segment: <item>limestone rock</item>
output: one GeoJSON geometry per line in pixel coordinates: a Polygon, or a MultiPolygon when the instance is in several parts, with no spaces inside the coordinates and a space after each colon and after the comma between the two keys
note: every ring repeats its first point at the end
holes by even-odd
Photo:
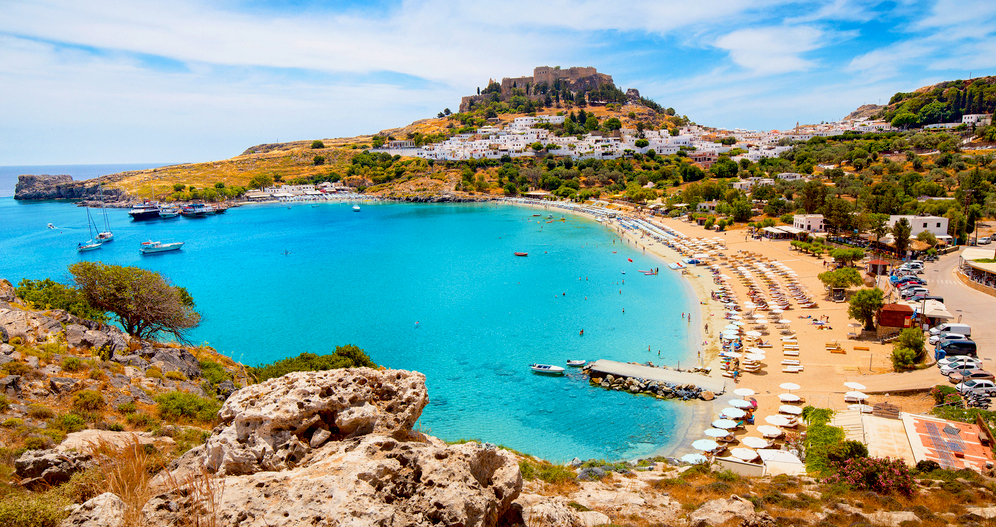
{"type": "MultiPolygon", "coordinates": [[[[224,477],[213,484],[224,491],[217,494],[217,515],[222,525],[285,527],[302,525],[383,526],[436,525],[492,526],[512,509],[512,503],[521,492],[522,481],[515,458],[506,451],[473,443],[451,446],[401,441],[381,435],[367,435],[346,440],[330,442],[309,457],[308,461],[290,470],[224,477]]],[[[144,507],[143,513],[151,525],[172,525],[180,518],[191,519],[194,514],[189,493],[182,489],[159,494],[144,507]]]]}
{"type": "Polygon", "coordinates": [[[715,396],[712,392],[708,391],[702,391],[699,395],[700,399],[704,401],[712,401],[715,397],[715,396]]]}
{"type": "Polygon", "coordinates": [[[13,397],[17,397],[21,391],[21,376],[15,375],[8,375],[0,379],[0,394],[13,397]]]}
{"type": "Polygon", "coordinates": [[[16,291],[14,286],[8,280],[4,279],[0,279],[0,301],[5,302],[14,302],[16,298],[16,291]]]}
{"type": "Polygon", "coordinates": [[[984,519],[991,519],[996,518],[996,507],[979,507],[970,506],[965,507],[966,513],[974,514],[984,519]]]}
{"type": "Polygon", "coordinates": [[[99,179],[76,181],[69,175],[19,175],[15,190],[14,200],[86,199],[95,199],[99,197],[105,201],[115,201],[127,199],[127,194],[121,189],[106,188],[101,191],[99,179]]]}
{"type": "Polygon", "coordinates": [[[170,437],[155,437],[150,432],[116,431],[92,429],[87,429],[68,434],[61,444],[55,447],[54,451],[62,453],[71,452],[88,453],[95,447],[103,443],[115,449],[123,449],[135,444],[144,445],[154,445],[161,448],[174,443],[170,437]]]}
{"type": "Polygon", "coordinates": [[[151,364],[160,368],[164,373],[170,371],[178,371],[184,374],[189,379],[198,378],[201,374],[201,370],[198,359],[187,350],[183,348],[156,348],[154,353],[149,360],[151,364]]]}
{"type": "Polygon", "coordinates": [[[711,525],[721,525],[734,518],[749,521],[753,520],[756,515],[753,503],[737,495],[733,495],[728,499],[719,499],[708,501],[689,515],[690,524],[694,527],[705,527],[711,525]]]}
{"type": "Polygon", "coordinates": [[[920,522],[919,518],[911,511],[876,511],[878,512],[868,513],[863,512],[857,513],[870,523],[874,525],[889,527],[897,527],[904,522],[920,522]]]}
{"type": "Polygon", "coordinates": [[[127,507],[124,501],[113,493],[107,492],[88,500],[84,503],[60,523],[59,527],[120,527],[124,525],[124,515],[127,507]]]}
{"type": "Polygon", "coordinates": [[[357,368],[314,372],[296,372],[241,389],[226,400],[219,413],[222,422],[204,446],[204,467],[210,471],[225,474],[247,474],[262,470],[281,470],[296,465],[310,448],[308,444],[316,431],[323,428],[332,432],[332,440],[337,441],[366,434],[385,435],[405,440],[428,401],[423,375],[416,372],[357,368]]]}
{"type": "Polygon", "coordinates": [[[15,462],[15,473],[22,478],[21,485],[29,489],[45,488],[67,482],[73,474],[89,467],[91,463],[91,455],[77,452],[60,452],[48,450],[30,450],[23,453],[15,462]]]}
{"type": "Polygon", "coordinates": [[[77,379],[65,377],[51,377],[49,380],[49,387],[55,394],[62,393],[72,392],[76,387],[79,382],[77,379]]]}

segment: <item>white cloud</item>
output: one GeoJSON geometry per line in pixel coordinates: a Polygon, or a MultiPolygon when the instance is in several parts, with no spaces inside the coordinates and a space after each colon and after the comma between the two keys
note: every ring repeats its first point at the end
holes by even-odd
{"type": "Polygon", "coordinates": [[[804,59],[800,55],[823,46],[825,34],[822,30],[808,26],[772,27],[739,29],[716,39],[715,46],[728,51],[733,62],[755,73],[766,75],[808,70],[814,66],[814,62],[804,59]]]}

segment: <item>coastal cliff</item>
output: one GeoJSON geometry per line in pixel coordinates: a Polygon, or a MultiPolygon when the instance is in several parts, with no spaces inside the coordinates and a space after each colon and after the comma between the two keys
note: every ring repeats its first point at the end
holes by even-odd
{"type": "MultiPolygon", "coordinates": [[[[74,181],[70,175],[19,175],[15,190],[14,200],[56,200],[61,199],[72,200],[101,199],[100,179],[81,181],[74,181]]],[[[109,202],[122,201],[128,198],[124,191],[119,189],[105,188],[103,192],[103,200],[109,202]]]]}

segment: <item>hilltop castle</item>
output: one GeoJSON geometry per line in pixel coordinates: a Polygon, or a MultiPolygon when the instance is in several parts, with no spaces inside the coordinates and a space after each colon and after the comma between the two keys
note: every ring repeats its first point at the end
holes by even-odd
{"type": "Polygon", "coordinates": [[[594,67],[571,67],[563,70],[559,66],[554,67],[544,66],[535,68],[532,76],[512,78],[503,78],[500,84],[489,78],[488,88],[477,95],[462,97],[460,108],[461,112],[468,111],[473,105],[486,99],[494,93],[498,93],[500,99],[504,100],[514,95],[513,90],[521,89],[526,97],[535,100],[543,98],[549,93],[565,91],[574,92],[592,90],[606,84],[613,84],[612,76],[606,74],[598,73],[594,67]],[[501,91],[496,90],[499,86],[501,91]]]}

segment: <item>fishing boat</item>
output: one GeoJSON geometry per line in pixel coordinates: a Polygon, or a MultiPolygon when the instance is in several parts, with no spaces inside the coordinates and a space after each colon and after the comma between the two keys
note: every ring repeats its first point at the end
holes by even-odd
{"type": "Polygon", "coordinates": [[[587,362],[584,360],[567,360],[566,362],[568,367],[579,367],[583,366],[587,362]]]}
{"type": "Polygon", "coordinates": [[[561,375],[565,372],[565,368],[558,366],[551,365],[545,364],[529,364],[532,371],[536,373],[552,375],[561,375]]]}
{"type": "Polygon", "coordinates": [[[103,187],[101,184],[100,189],[100,199],[105,229],[97,234],[97,239],[102,243],[113,241],[114,236],[109,227],[109,224],[102,192],[103,187]]]}
{"type": "Polygon", "coordinates": [[[181,209],[175,206],[161,207],[159,211],[159,216],[164,219],[170,219],[178,217],[181,213],[181,209]]]}
{"type": "Polygon", "coordinates": [[[88,225],[88,231],[91,238],[85,242],[79,243],[77,247],[78,252],[85,252],[95,250],[101,248],[102,242],[93,237],[94,225],[87,206],[86,210],[88,225]]]}
{"type": "Polygon", "coordinates": [[[158,203],[146,200],[141,203],[135,204],[129,211],[128,213],[135,221],[152,219],[159,218],[159,212],[160,208],[158,203]]]}
{"type": "Polygon", "coordinates": [[[215,213],[216,212],[213,207],[200,203],[192,203],[182,207],[181,213],[184,217],[191,218],[202,218],[215,213]]]}
{"type": "Polygon", "coordinates": [[[524,252],[515,252],[514,254],[515,256],[524,257],[528,256],[528,253],[524,252]]]}
{"type": "Polygon", "coordinates": [[[174,242],[164,243],[157,241],[151,241],[147,242],[143,242],[140,249],[143,254],[157,253],[176,250],[180,249],[184,244],[184,242],[174,242]]]}

